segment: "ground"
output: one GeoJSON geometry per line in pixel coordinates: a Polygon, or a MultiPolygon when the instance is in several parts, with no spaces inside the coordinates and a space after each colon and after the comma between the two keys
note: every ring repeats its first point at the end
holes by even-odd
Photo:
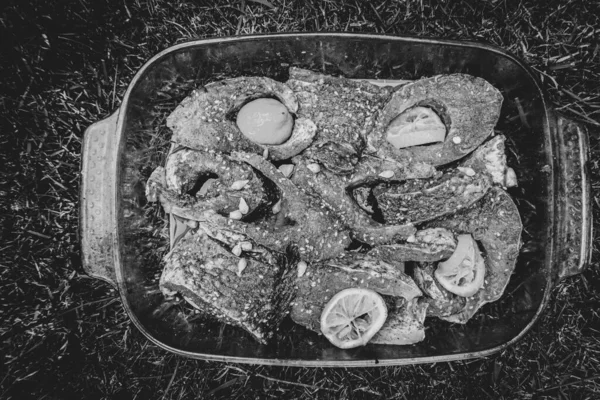
{"type": "Polygon", "coordinates": [[[375,0],[371,1],[307,0],[225,0],[217,2],[198,0],[137,0],[5,1],[0,9],[0,154],[2,158],[0,180],[0,335],[2,362],[0,373],[0,399],[65,399],[69,398],[104,399],[262,398],[345,399],[473,398],[536,399],[554,398],[591,399],[600,398],[600,273],[598,269],[598,237],[594,238],[593,260],[589,271],[559,283],[543,316],[521,341],[498,354],[483,359],[430,365],[360,369],[310,369],[252,366],[197,361],[177,357],[146,341],[130,322],[113,290],[105,283],[87,277],[82,271],[78,235],[79,176],[81,141],[85,128],[117,107],[136,69],[158,51],[190,38],[287,31],[351,31],[476,40],[498,45],[524,59],[539,75],[555,107],[569,117],[584,124],[591,136],[591,172],[593,189],[600,187],[600,151],[597,138],[600,128],[600,3],[593,1],[489,1],[375,0]]]}

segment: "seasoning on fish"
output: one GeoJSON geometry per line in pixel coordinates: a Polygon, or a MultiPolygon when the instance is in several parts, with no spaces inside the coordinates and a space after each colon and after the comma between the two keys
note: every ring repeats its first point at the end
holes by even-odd
{"type": "Polygon", "coordinates": [[[165,266],[160,281],[160,287],[167,294],[179,293],[196,308],[229,324],[241,327],[248,332],[258,341],[266,344],[278,328],[288,310],[294,294],[293,285],[296,271],[286,269],[281,266],[265,264],[256,260],[246,260],[240,274],[240,259],[227,251],[206,235],[201,234],[189,234],[180,240],[176,247],[165,257],[165,266]]]}
{"type": "Polygon", "coordinates": [[[349,253],[343,258],[332,260],[322,263],[309,265],[303,276],[298,278],[296,282],[298,289],[296,297],[293,303],[290,315],[295,322],[317,332],[320,328],[320,317],[324,307],[334,295],[342,290],[350,288],[360,288],[372,290],[380,294],[395,297],[402,297],[408,301],[423,294],[412,279],[401,271],[399,267],[365,255],[349,253]]]}
{"type": "Polygon", "coordinates": [[[485,278],[483,287],[472,296],[467,298],[465,306],[460,312],[441,318],[451,322],[466,323],[477,311],[484,304],[498,300],[502,295],[514,270],[521,245],[522,222],[517,208],[509,194],[494,186],[482,200],[471,207],[439,220],[432,221],[425,226],[430,227],[440,227],[459,232],[467,232],[472,234],[473,238],[481,244],[485,253],[485,278]]]}
{"type": "Polygon", "coordinates": [[[503,97],[499,90],[483,79],[464,74],[450,74],[421,79],[399,87],[392,95],[390,100],[380,112],[376,130],[368,138],[368,147],[381,157],[390,157],[397,160],[409,159],[413,162],[422,162],[437,166],[447,164],[463,157],[472,151],[491,135],[499,118],[503,97]],[[388,141],[390,126],[397,117],[416,107],[427,107],[434,111],[445,125],[447,133],[443,142],[405,148],[398,148],[388,141]]]}
{"type": "Polygon", "coordinates": [[[288,139],[280,143],[276,140],[261,140],[259,135],[248,135],[258,139],[258,143],[243,134],[236,121],[239,111],[250,102],[260,99],[276,99],[291,115],[298,112],[298,102],[294,93],[286,84],[264,77],[238,77],[210,83],[192,92],[167,118],[167,126],[174,132],[171,139],[174,143],[196,150],[212,150],[219,153],[229,153],[233,151],[242,151],[263,154],[265,150],[269,152],[271,159],[277,160],[290,158],[306,149],[312,142],[316,133],[316,125],[309,119],[300,117],[294,120],[291,135],[288,139]]]}

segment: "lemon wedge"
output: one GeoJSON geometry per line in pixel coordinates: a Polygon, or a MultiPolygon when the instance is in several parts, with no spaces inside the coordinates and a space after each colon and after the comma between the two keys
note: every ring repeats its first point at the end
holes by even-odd
{"type": "Polygon", "coordinates": [[[404,111],[392,121],[387,129],[387,141],[398,149],[438,142],[444,142],[446,134],[446,127],[437,114],[431,108],[418,106],[404,111]]]}

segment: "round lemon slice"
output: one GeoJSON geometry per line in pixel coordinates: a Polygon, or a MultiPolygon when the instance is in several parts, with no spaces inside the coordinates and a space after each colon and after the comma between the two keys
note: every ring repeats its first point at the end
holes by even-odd
{"type": "Polygon", "coordinates": [[[331,343],[341,349],[348,349],[366,345],[371,338],[380,330],[387,318],[387,308],[383,299],[379,294],[369,289],[357,288],[350,288],[341,291],[334,295],[326,305],[321,315],[320,323],[322,332],[331,343]]]}
{"type": "Polygon", "coordinates": [[[294,122],[293,118],[286,107],[280,102],[274,99],[268,98],[259,98],[244,105],[239,111],[237,115],[236,122],[242,134],[255,143],[269,145],[278,145],[287,141],[290,137],[292,133],[294,122]]]}

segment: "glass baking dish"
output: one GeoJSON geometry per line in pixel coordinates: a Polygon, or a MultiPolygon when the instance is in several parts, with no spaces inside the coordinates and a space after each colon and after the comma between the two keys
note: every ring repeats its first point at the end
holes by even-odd
{"type": "Polygon", "coordinates": [[[232,362],[297,366],[357,366],[394,365],[446,361],[486,356],[511,345],[525,334],[543,311],[553,287],[559,280],[582,271],[589,261],[591,237],[590,187],[587,169],[588,147],[587,133],[581,126],[558,115],[548,103],[540,83],[524,63],[503,50],[484,44],[443,40],[361,34],[321,33],[298,34],[291,33],[189,41],[170,47],[149,60],[133,78],[119,108],[108,117],[90,126],[85,133],[82,160],[81,211],[80,224],[84,268],[92,276],[105,280],[118,289],[123,306],[134,324],[150,341],[171,352],[192,358],[232,362]],[[285,82],[290,65],[354,79],[365,79],[385,84],[442,74],[465,73],[486,79],[503,93],[504,101],[496,131],[506,135],[508,163],[517,172],[519,187],[508,189],[519,209],[524,225],[523,244],[515,271],[501,300],[484,306],[467,325],[452,324],[431,318],[426,321],[426,340],[415,345],[405,346],[370,345],[352,350],[341,350],[334,347],[323,337],[289,322],[284,323],[277,340],[269,345],[260,345],[240,329],[212,322],[192,313],[186,306],[165,299],[158,287],[162,256],[168,248],[168,239],[159,233],[166,228],[165,218],[159,211],[149,212],[144,195],[144,183],[154,168],[162,164],[169,147],[170,131],[165,125],[165,118],[193,89],[209,82],[236,76],[265,76],[285,82]]]}

